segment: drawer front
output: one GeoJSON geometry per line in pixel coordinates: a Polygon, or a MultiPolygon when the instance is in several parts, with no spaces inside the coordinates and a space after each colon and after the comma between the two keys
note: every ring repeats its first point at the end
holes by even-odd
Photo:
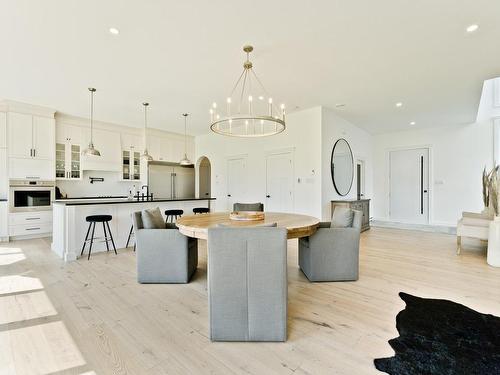
{"type": "Polygon", "coordinates": [[[357,210],[359,211],[363,211],[363,204],[358,202],[353,202],[355,203],[351,203],[351,209],[357,210]]]}
{"type": "Polygon", "coordinates": [[[34,224],[20,225],[13,225],[9,226],[9,236],[35,235],[36,234],[52,234],[52,223],[38,223],[40,224],[32,223],[34,224]]]}
{"type": "Polygon", "coordinates": [[[40,223],[52,223],[52,211],[39,211],[35,212],[11,213],[9,215],[9,225],[23,225],[28,224],[32,225],[40,223]]]}

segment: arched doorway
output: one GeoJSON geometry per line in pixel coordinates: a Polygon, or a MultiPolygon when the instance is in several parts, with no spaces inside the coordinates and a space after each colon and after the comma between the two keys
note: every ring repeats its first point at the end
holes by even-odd
{"type": "Polygon", "coordinates": [[[207,157],[203,156],[198,161],[198,172],[199,170],[198,177],[198,194],[199,198],[211,197],[211,165],[210,161],[207,157]]]}

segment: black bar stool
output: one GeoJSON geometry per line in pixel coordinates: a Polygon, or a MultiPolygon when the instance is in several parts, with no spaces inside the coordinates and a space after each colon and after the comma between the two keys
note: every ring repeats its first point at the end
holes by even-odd
{"type": "MultiPolygon", "coordinates": [[[[128,238],[126,244],[126,248],[128,248],[131,237],[132,236],[134,236],[135,239],[135,235],[133,231],[133,225],[132,225],[129,232],[128,238]]],[[[136,243],[134,240],[134,246],[133,250],[136,251],[136,243]]]]}
{"type": "Polygon", "coordinates": [[[204,207],[195,207],[197,208],[193,208],[193,213],[196,214],[201,214],[208,213],[210,212],[210,208],[204,207]]]}
{"type": "Polygon", "coordinates": [[[109,223],[112,219],[112,215],[92,215],[86,217],[86,221],[89,222],[89,226],[82,249],[81,254],[82,257],[84,252],[86,243],[90,242],[88,257],[88,261],[90,259],[91,251],[94,239],[95,226],[97,222],[102,222],[103,226],[104,234],[104,242],[106,243],[107,251],[109,251],[109,240],[112,243],[115,254],[117,254],[115,245],[109,225],[109,223]],[[90,240],[89,238],[89,234],[92,227],[92,232],[90,240]],[[109,237],[107,232],[107,231],[109,232],[109,237]],[[105,229],[107,225],[107,230],[105,229]]]}
{"type": "Polygon", "coordinates": [[[174,223],[174,219],[176,221],[177,219],[183,215],[184,211],[180,209],[173,209],[171,210],[167,210],[165,211],[166,219],[166,223],[168,223],[170,218],[171,223],[174,223]]]}

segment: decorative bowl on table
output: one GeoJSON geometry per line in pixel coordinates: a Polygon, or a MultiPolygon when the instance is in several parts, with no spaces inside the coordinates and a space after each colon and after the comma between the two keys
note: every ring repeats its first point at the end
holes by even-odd
{"type": "Polygon", "coordinates": [[[230,213],[230,218],[231,220],[240,221],[261,221],[265,219],[265,215],[264,212],[248,211],[236,211],[230,213]]]}

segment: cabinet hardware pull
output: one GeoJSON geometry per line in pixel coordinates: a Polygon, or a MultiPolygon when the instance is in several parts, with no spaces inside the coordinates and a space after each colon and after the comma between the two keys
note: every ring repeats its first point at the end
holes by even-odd
{"type": "Polygon", "coordinates": [[[38,227],[34,228],[26,228],[26,230],[40,230],[40,228],[38,227]]]}
{"type": "Polygon", "coordinates": [[[34,217],[30,218],[25,218],[25,220],[39,220],[42,218],[38,217],[34,217]]]}

